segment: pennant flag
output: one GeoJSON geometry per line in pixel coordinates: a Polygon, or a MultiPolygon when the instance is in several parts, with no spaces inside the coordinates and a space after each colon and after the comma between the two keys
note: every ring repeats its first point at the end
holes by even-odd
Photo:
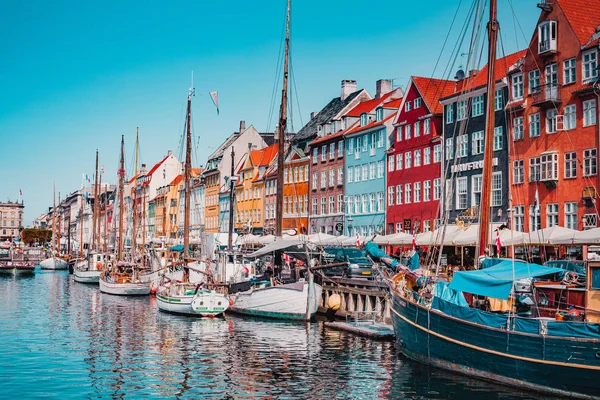
{"type": "Polygon", "coordinates": [[[412,240],[412,244],[413,250],[416,250],[417,245],[416,242],[416,237],[414,233],[413,232],[412,240]]]}
{"type": "Polygon", "coordinates": [[[498,256],[500,255],[501,246],[501,242],[499,234],[499,230],[497,228],[496,233],[496,242],[495,240],[496,248],[498,256]]]}
{"type": "Polygon", "coordinates": [[[101,169],[101,173],[104,174],[104,166],[102,165],[101,169]]]}
{"type": "Polygon", "coordinates": [[[90,179],[88,175],[86,173],[85,178],[85,180],[88,182],[90,182],[90,179]]]}
{"type": "Polygon", "coordinates": [[[20,196],[22,196],[22,191],[20,188],[19,193],[20,191],[20,196]]]}
{"type": "Polygon", "coordinates": [[[217,111],[217,115],[219,115],[219,111],[218,96],[218,92],[216,91],[214,91],[209,93],[215,106],[217,111]]]}
{"type": "Polygon", "coordinates": [[[357,232],[356,239],[356,248],[360,248],[360,238],[357,232]]]}

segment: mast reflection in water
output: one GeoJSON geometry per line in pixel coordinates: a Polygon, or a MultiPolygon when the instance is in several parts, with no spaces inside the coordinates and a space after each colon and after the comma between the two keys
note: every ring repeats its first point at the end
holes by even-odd
{"type": "Polygon", "coordinates": [[[158,313],[154,298],[125,298],[100,294],[97,286],[74,284],[66,271],[50,272],[37,270],[34,277],[0,276],[0,392],[3,398],[55,396],[62,398],[122,397],[173,398],[262,398],[351,399],[390,398],[406,399],[423,398],[441,399],[534,398],[530,393],[521,394],[510,389],[442,372],[413,362],[397,354],[393,343],[375,341],[325,329],[320,322],[310,324],[246,319],[228,316],[224,319],[200,319],[158,313]]]}

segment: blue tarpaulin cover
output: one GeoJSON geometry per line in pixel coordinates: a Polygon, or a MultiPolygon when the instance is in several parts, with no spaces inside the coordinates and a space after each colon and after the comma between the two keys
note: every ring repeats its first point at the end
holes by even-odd
{"type": "Polygon", "coordinates": [[[182,245],[178,245],[171,247],[170,251],[175,251],[179,252],[183,251],[184,246],[182,245]]]}
{"type": "Polygon", "coordinates": [[[449,283],[447,282],[439,281],[435,284],[434,291],[434,296],[438,297],[448,302],[464,307],[469,307],[468,303],[461,292],[458,292],[448,287],[449,283]]]}
{"type": "Polygon", "coordinates": [[[376,243],[370,241],[365,244],[365,249],[371,257],[375,258],[376,260],[380,260],[388,265],[392,268],[395,268],[399,263],[398,261],[392,258],[383,251],[379,247],[376,243]]]}
{"type": "Polygon", "coordinates": [[[509,298],[514,282],[521,279],[529,278],[553,274],[561,271],[561,269],[545,267],[537,264],[531,264],[520,261],[515,261],[508,259],[503,259],[493,266],[488,268],[472,271],[462,271],[456,272],[450,284],[450,288],[459,291],[505,300],[509,298]]]}

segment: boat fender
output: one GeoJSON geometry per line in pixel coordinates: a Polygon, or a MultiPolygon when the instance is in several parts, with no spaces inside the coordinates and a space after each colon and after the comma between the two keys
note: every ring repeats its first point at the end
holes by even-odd
{"type": "Polygon", "coordinates": [[[151,290],[151,294],[156,294],[157,290],[156,286],[152,285],[151,290]]]}
{"type": "Polygon", "coordinates": [[[103,266],[104,265],[100,262],[99,261],[96,265],[97,270],[101,270],[103,266]]]}
{"type": "Polygon", "coordinates": [[[234,301],[233,298],[230,298],[229,301],[229,305],[232,306],[234,305],[234,301]]]}
{"type": "Polygon", "coordinates": [[[329,297],[327,304],[328,308],[334,311],[336,311],[340,309],[341,305],[341,298],[339,294],[336,293],[329,297]]]}
{"type": "Polygon", "coordinates": [[[600,359],[600,351],[598,351],[597,353],[596,351],[595,357],[598,359],[600,359]]]}

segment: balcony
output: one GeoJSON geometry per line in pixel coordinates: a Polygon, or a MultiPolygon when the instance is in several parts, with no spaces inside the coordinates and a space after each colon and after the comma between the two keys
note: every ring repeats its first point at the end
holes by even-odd
{"type": "Polygon", "coordinates": [[[376,149],[375,147],[371,147],[369,151],[370,156],[375,156],[376,154],[376,149]]]}
{"type": "Polygon", "coordinates": [[[596,191],[595,187],[592,186],[588,186],[583,189],[582,193],[582,197],[586,204],[586,207],[590,208],[594,207],[594,200],[596,196],[596,191]]]}
{"type": "Polygon", "coordinates": [[[557,108],[562,102],[559,91],[559,85],[556,83],[552,83],[550,84],[542,85],[537,88],[531,95],[532,99],[532,105],[543,109],[550,108],[557,108]]]}
{"type": "Polygon", "coordinates": [[[544,57],[548,57],[552,56],[557,53],[556,44],[556,40],[543,40],[539,42],[539,50],[538,54],[544,57]]]}

